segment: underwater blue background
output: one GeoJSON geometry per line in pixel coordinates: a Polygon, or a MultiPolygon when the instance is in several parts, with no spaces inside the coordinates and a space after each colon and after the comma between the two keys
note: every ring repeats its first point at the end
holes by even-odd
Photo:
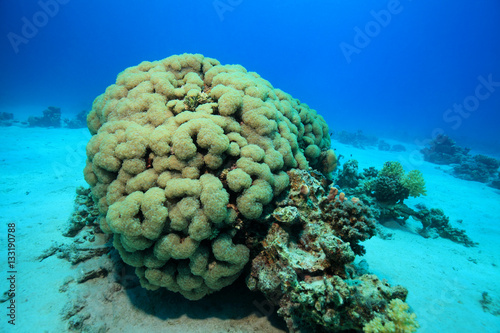
{"type": "Polygon", "coordinates": [[[70,117],[83,109],[90,110],[93,99],[114,82],[118,73],[145,60],[156,60],[180,53],[200,53],[217,59],[223,64],[242,64],[247,70],[257,72],[272,84],[311,106],[324,116],[332,130],[362,130],[367,133],[416,141],[428,140],[441,129],[460,143],[487,146],[491,149],[500,145],[500,2],[496,0],[392,1],[305,1],[220,0],[210,1],[105,1],[47,0],[38,1],[4,0],[0,2],[1,60],[0,111],[15,112],[15,118],[24,119],[29,115],[40,115],[48,105],[62,107],[63,117],[70,117]],[[468,102],[473,111],[460,114],[453,111],[454,103],[460,104],[468,102]],[[23,37],[23,26],[36,22],[40,25],[23,37]],[[489,91],[479,87],[484,80],[496,82],[489,91]],[[479,88],[481,99],[475,98],[479,88]]]}

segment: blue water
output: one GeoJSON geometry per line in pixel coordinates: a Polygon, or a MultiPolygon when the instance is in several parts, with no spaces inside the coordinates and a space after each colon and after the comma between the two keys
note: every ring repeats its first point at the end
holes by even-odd
{"type": "Polygon", "coordinates": [[[390,134],[413,140],[431,138],[434,130],[439,129],[460,141],[499,144],[500,96],[500,3],[495,0],[476,1],[450,0],[436,2],[411,0],[391,1],[300,1],[279,2],[239,0],[195,1],[82,1],[60,0],[56,6],[42,6],[54,1],[0,1],[1,57],[0,110],[7,111],[31,107],[31,113],[40,112],[49,105],[60,106],[67,115],[91,108],[92,100],[115,80],[117,73],[144,60],[155,60],[183,52],[200,53],[217,59],[224,64],[237,63],[260,74],[274,85],[318,110],[327,120],[333,130],[345,129],[354,130],[360,129],[373,134],[390,134]],[[497,84],[488,91],[480,89],[482,99],[466,98],[474,94],[482,78],[489,79],[497,84]],[[453,111],[453,104],[463,104],[465,100],[470,111],[459,113],[453,111]],[[27,22],[33,24],[34,30],[26,28],[27,22]]]}

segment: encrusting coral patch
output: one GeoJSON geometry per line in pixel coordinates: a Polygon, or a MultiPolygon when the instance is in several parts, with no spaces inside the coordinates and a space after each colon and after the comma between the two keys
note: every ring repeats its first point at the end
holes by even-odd
{"type": "Polygon", "coordinates": [[[288,170],[314,168],[327,176],[336,167],[336,158],[331,146],[327,123],[312,109],[278,89],[274,89],[268,81],[238,65],[222,65],[216,60],[197,54],[184,54],[128,68],[118,75],[116,82],[95,100],[87,121],[92,137],[87,146],[87,164],[84,171],[86,181],[91,185],[93,197],[99,208],[99,223],[103,231],[114,235],[114,245],[126,263],[135,267],[143,287],[154,290],[163,287],[195,300],[233,283],[249,259],[249,250],[245,245],[234,243],[242,221],[260,218],[264,208],[289,185],[288,170]]]}

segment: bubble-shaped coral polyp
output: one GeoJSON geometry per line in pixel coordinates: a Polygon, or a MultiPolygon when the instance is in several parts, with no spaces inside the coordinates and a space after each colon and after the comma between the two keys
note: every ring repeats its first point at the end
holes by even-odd
{"type": "Polygon", "coordinates": [[[150,289],[162,287],[178,292],[190,299],[196,299],[230,284],[238,277],[249,258],[249,250],[242,244],[233,243],[242,219],[258,219],[262,213],[264,206],[288,186],[289,180],[286,171],[292,168],[315,168],[328,175],[335,167],[336,159],[331,147],[327,123],[315,111],[272,85],[255,73],[247,71],[240,65],[220,65],[218,61],[198,54],[185,54],[151,62],[143,62],[120,73],[115,84],[108,87],[105,93],[96,98],[87,120],[92,137],[87,146],[87,163],[84,172],[100,211],[100,224],[103,231],[114,234],[114,244],[125,262],[134,266],[143,286],[150,289]]]}

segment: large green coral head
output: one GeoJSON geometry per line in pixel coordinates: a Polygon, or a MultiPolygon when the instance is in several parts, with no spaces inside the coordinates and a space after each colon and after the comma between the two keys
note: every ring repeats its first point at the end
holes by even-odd
{"type": "Polygon", "coordinates": [[[273,86],[258,75],[238,65],[222,65],[216,60],[197,54],[183,54],[152,62],[145,61],[120,73],[115,83],[96,99],[86,121],[92,136],[87,146],[87,162],[84,172],[86,181],[91,185],[93,198],[99,208],[101,230],[114,235],[114,244],[125,263],[135,267],[142,286],[152,290],[163,287],[195,300],[231,284],[238,278],[249,258],[249,250],[243,243],[242,220],[258,219],[266,206],[290,185],[287,170],[313,168],[328,176],[336,167],[336,158],[332,149],[328,127],[323,118],[305,104],[273,86]]]}

